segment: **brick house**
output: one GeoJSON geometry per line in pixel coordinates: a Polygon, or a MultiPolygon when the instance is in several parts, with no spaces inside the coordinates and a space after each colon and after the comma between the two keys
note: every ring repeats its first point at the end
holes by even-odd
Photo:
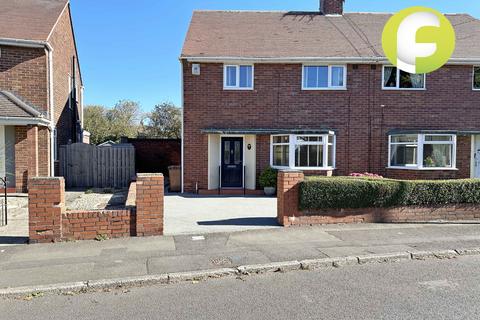
{"type": "Polygon", "coordinates": [[[8,188],[20,192],[27,190],[28,177],[54,175],[58,145],[74,142],[81,142],[83,138],[82,125],[82,104],[83,86],[78,59],[69,1],[65,0],[24,0],[20,1],[1,1],[0,6],[0,177],[8,177],[8,188]]]}
{"type": "Polygon", "coordinates": [[[480,45],[480,21],[467,14],[446,14],[456,29],[457,41],[456,50],[449,63],[437,71],[426,75],[416,75],[405,73],[390,65],[384,55],[381,44],[382,31],[391,14],[375,13],[343,13],[343,0],[321,0],[320,12],[194,11],[181,56],[183,83],[183,181],[184,191],[216,192],[218,188],[235,188],[258,189],[258,175],[267,167],[299,169],[308,174],[347,175],[353,172],[371,172],[394,178],[417,179],[465,178],[480,177],[480,45]]]}

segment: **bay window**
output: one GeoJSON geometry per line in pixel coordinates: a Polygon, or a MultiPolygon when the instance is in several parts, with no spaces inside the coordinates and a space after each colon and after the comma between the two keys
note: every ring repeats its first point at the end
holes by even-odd
{"type": "Polygon", "coordinates": [[[456,156],[456,135],[446,134],[407,134],[403,135],[393,135],[389,137],[389,167],[394,168],[429,169],[454,169],[456,156]]]}
{"type": "Polygon", "coordinates": [[[411,74],[403,71],[395,67],[391,66],[383,66],[383,79],[382,88],[386,90],[404,89],[409,90],[421,90],[425,89],[425,74],[411,74]]]}
{"type": "Polygon", "coordinates": [[[271,163],[272,167],[281,168],[288,168],[308,170],[319,169],[332,169],[335,165],[335,137],[333,134],[313,135],[278,135],[272,136],[271,153],[271,163]]]}

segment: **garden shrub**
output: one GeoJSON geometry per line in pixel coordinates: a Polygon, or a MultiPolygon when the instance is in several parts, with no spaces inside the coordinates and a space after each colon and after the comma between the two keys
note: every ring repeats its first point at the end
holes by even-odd
{"type": "Polygon", "coordinates": [[[300,186],[300,210],[315,209],[358,208],[376,207],[381,208],[403,206],[431,206],[455,204],[480,204],[480,180],[476,179],[427,181],[423,180],[414,180],[410,181],[404,180],[380,179],[349,177],[308,177],[300,186]]]}

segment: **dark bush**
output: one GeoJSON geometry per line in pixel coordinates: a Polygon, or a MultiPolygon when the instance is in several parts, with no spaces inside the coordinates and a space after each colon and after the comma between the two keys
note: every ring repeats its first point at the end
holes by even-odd
{"type": "Polygon", "coordinates": [[[407,206],[429,206],[453,204],[480,204],[480,179],[475,179],[430,181],[416,180],[412,181],[402,180],[341,177],[309,177],[300,186],[300,210],[315,209],[358,208],[407,206]]]}
{"type": "Polygon", "coordinates": [[[271,187],[276,188],[277,186],[277,170],[274,169],[270,167],[268,167],[260,174],[259,179],[259,183],[261,187],[271,187]]]}

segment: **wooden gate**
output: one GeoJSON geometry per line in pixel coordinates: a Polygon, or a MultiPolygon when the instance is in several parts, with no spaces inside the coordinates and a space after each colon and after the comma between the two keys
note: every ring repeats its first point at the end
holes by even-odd
{"type": "Polygon", "coordinates": [[[59,174],[65,178],[66,187],[71,188],[127,188],[132,179],[135,175],[135,150],[133,146],[129,144],[125,144],[114,146],[102,147],[80,143],[76,143],[59,147],[59,174]]]}

